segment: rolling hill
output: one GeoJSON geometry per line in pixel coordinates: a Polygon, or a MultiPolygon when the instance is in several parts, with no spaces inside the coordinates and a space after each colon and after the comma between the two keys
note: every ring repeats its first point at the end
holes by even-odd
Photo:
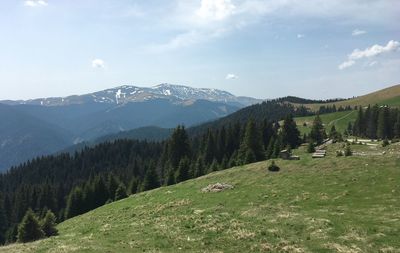
{"type": "Polygon", "coordinates": [[[336,105],[336,107],[343,106],[341,107],[350,106],[364,106],[377,104],[382,105],[388,105],[392,107],[400,107],[400,84],[393,86],[374,92],[361,96],[350,99],[332,103],[327,103],[323,104],[317,103],[307,103],[303,105],[316,111],[321,105],[330,105],[328,106],[336,105]]]}
{"type": "MultiPolygon", "coordinates": [[[[356,119],[357,115],[357,111],[353,110],[351,111],[347,111],[337,112],[319,115],[324,125],[327,132],[329,132],[332,126],[335,125],[336,130],[342,133],[347,129],[349,122],[353,123],[356,119]]],[[[299,117],[295,118],[296,123],[298,128],[302,134],[308,134],[311,130],[313,121],[316,116],[308,116],[304,117],[299,117]]]]}
{"type": "Polygon", "coordinates": [[[341,147],[339,143],[328,147],[328,155],[325,159],[314,160],[301,149],[294,152],[302,157],[300,161],[290,161],[276,160],[282,171],[275,173],[267,172],[267,167],[271,162],[262,162],[217,172],[176,185],[141,193],[104,206],[85,214],[66,221],[57,226],[61,235],[29,244],[14,244],[0,248],[0,252],[14,253],[21,252],[211,252],[397,252],[400,247],[398,236],[400,229],[398,192],[400,188],[396,180],[400,175],[400,145],[395,144],[385,148],[378,146],[352,145],[355,152],[365,152],[366,156],[342,157],[335,157],[334,152],[341,147]],[[203,192],[202,189],[217,182],[229,184],[234,187],[221,192],[203,192]]]}

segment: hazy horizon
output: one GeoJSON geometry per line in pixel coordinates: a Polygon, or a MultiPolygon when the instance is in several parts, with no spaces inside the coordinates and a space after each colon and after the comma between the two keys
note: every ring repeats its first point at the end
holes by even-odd
{"type": "Polygon", "coordinates": [[[400,2],[393,0],[346,1],[342,0],[325,1],[321,0],[302,1],[286,0],[271,1],[245,0],[130,1],[84,0],[74,4],[70,1],[34,0],[7,1],[2,2],[0,13],[0,92],[0,100],[12,100],[57,97],[88,93],[124,85],[147,87],[163,83],[169,83],[200,88],[214,88],[228,91],[235,95],[259,98],[274,98],[290,95],[314,99],[343,98],[361,95],[400,83],[400,27],[396,24],[400,23],[400,2]]]}

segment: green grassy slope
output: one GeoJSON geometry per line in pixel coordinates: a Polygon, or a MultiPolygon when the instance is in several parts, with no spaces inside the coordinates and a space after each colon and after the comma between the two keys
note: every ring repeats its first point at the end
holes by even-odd
{"type": "MultiPolygon", "coordinates": [[[[357,115],[357,111],[353,110],[355,111],[350,111],[338,112],[319,115],[328,133],[333,124],[339,132],[343,133],[344,130],[347,129],[348,123],[351,122],[353,123],[356,119],[357,115]]],[[[296,123],[301,133],[302,134],[306,133],[308,134],[311,130],[312,124],[315,117],[316,116],[309,116],[305,117],[299,117],[295,118],[296,123]],[[302,125],[306,122],[306,126],[302,125]]]]}
{"type": "Polygon", "coordinates": [[[106,205],[91,212],[69,220],[59,225],[59,236],[28,244],[16,244],[0,248],[0,252],[12,253],[17,252],[161,252],[400,252],[400,242],[398,238],[400,231],[400,203],[399,199],[400,157],[400,145],[392,145],[386,148],[356,145],[351,146],[355,151],[362,152],[370,155],[359,157],[335,157],[334,153],[340,144],[336,144],[328,148],[328,158],[313,160],[302,150],[294,151],[302,157],[300,161],[276,161],[282,170],[277,173],[267,172],[266,168],[270,162],[262,162],[215,173],[170,187],[166,187],[132,196],[127,199],[106,205]],[[202,188],[217,181],[234,185],[234,189],[216,193],[201,193],[202,188]],[[387,155],[377,155],[385,150],[387,155]]]}
{"type": "Polygon", "coordinates": [[[316,110],[322,105],[331,105],[335,104],[338,108],[339,105],[344,107],[349,105],[353,107],[358,105],[364,106],[377,104],[384,105],[389,105],[393,107],[400,107],[400,84],[388,88],[377,91],[372,93],[347,100],[333,103],[319,104],[305,104],[306,107],[316,110]]]}

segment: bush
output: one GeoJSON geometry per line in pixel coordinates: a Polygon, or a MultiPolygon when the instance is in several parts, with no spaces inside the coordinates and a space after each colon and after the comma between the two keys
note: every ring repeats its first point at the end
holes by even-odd
{"type": "Polygon", "coordinates": [[[353,153],[351,149],[350,145],[347,145],[345,149],[344,155],[347,157],[348,156],[352,156],[353,153]]]}
{"type": "Polygon", "coordinates": [[[339,157],[343,156],[343,152],[338,150],[337,152],[336,150],[336,156],[339,157]]]}
{"type": "Polygon", "coordinates": [[[276,172],[280,171],[280,168],[276,165],[274,161],[273,160],[271,164],[268,168],[268,170],[272,172],[276,172]]]}
{"type": "Polygon", "coordinates": [[[46,214],[44,218],[41,223],[41,228],[43,231],[46,237],[54,236],[58,234],[58,230],[56,228],[56,218],[54,214],[49,209],[46,214]]]}
{"type": "Polygon", "coordinates": [[[307,148],[307,152],[310,153],[314,153],[315,151],[315,147],[314,143],[310,142],[307,148]]]}
{"type": "Polygon", "coordinates": [[[389,145],[389,143],[388,139],[385,139],[382,144],[382,147],[385,147],[389,145]]]}
{"type": "Polygon", "coordinates": [[[18,242],[20,242],[24,243],[34,241],[43,238],[45,235],[40,225],[37,217],[33,211],[31,210],[33,209],[28,209],[28,210],[22,220],[18,227],[18,231],[17,238],[18,242]]]}

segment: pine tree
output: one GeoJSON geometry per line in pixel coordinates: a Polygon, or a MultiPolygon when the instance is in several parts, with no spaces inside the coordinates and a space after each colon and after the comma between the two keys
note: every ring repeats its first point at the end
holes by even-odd
{"type": "Polygon", "coordinates": [[[154,189],[160,186],[158,174],[157,173],[154,166],[150,166],[147,170],[143,181],[142,190],[145,191],[149,190],[154,189]]]}
{"type": "Polygon", "coordinates": [[[393,130],[393,134],[395,138],[400,138],[400,112],[398,112],[397,115],[397,119],[394,125],[393,130]]]}
{"type": "Polygon", "coordinates": [[[0,193],[0,245],[5,243],[6,238],[5,237],[5,233],[7,229],[8,225],[7,217],[6,215],[6,211],[4,207],[4,201],[1,192],[0,193]]]}
{"type": "Polygon", "coordinates": [[[133,177],[129,185],[129,192],[130,194],[134,194],[138,192],[139,180],[135,177],[133,177]]]}
{"type": "Polygon", "coordinates": [[[390,138],[390,121],[390,117],[389,110],[387,106],[385,106],[379,110],[378,121],[378,127],[377,134],[378,138],[383,139],[390,138]]]}
{"type": "Polygon", "coordinates": [[[54,236],[58,234],[58,231],[56,227],[56,218],[54,214],[51,210],[48,210],[43,220],[40,222],[41,228],[44,233],[46,237],[54,236]]]}
{"type": "Polygon", "coordinates": [[[114,200],[117,201],[123,199],[127,197],[126,189],[125,185],[121,182],[115,192],[115,196],[114,200]]]}
{"type": "Polygon", "coordinates": [[[318,114],[314,119],[313,124],[310,134],[310,137],[311,141],[316,142],[314,143],[320,144],[323,142],[324,138],[326,135],[325,130],[321,119],[318,114]]]}
{"type": "Polygon", "coordinates": [[[250,120],[247,125],[245,131],[244,139],[241,145],[240,152],[239,150],[241,159],[244,163],[246,163],[264,160],[265,158],[264,149],[262,141],[260,132],[253,120],[250,120]]]}
{"type": "Polygon", "coordinates": [[[19,242],[24,243],[34,241],[43,238],[45,235],[40,225],[37,217],[33,211],[31,210],[33,209],[28,209],[26,213],[18,227],[18,233],[17,238],[19,242]]]}
{"type": "Polygon", "coordinates": [[[169,161],[170,165],[174,168],[176,168],[179,166],[179,162],[185,157],[190,157],[191,153],[191,150],[189,142],[189,138],[187,134],[184,126],[178,126],[173,133],[170,140],[168,145],[169,149],[169,161]]]}
{"type": "Polygon", "coordinates": [[[71,192],[68,197],[67,202],[66,210],[65,214],[65,218],[68,219],[81,214],[85,211],[83,209],[82,211],[83,204],[84,206],[83,194],[82,189],[79,187],[75,187],[71,192]]]}
{"type": "Polygon", "coordinates": [[[188,180],[190,178],[189,174],[190,164],[191,166],[189,159],[185,158],[183,158],[180,162],[178,168],[176,176],[176,183],[177,183],[188,180]]]}
{"type": "Polygon", "coordinates": [[[285,117],[283,125],[282,128],[281,136],[282,134],[282,145],[284,146],[288,146],[288,144],[291,148],[295,148],[299,146],[301,142],[300,137],[300,132],[297,127],[296,123],[293,118],[294,117],[290,114],[285,117]]]}

